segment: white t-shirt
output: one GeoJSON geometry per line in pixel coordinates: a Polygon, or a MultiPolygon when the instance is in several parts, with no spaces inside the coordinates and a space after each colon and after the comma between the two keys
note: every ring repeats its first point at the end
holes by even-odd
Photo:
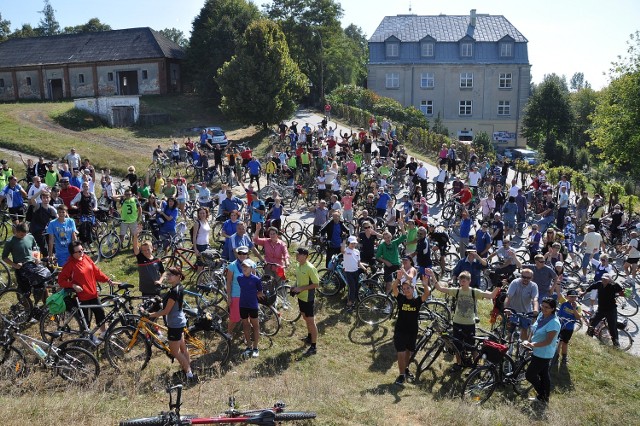
{"type": "MultiPolygon", "coordinates": [[[[28,192],[28,198],[30,198],[35,194],[42,191],[48,190],[49,188],[46,184],[42,183],[40,183],[40,185],[37,189],[34,184],[31,187],[28,192]]],[[[41,202],[40,194],[36,199],[35,199],[38,204],[42,203],[41,202]]]]}
{"type": "Polygon", "coordinates": [[[518,191],[521,189],[516,185],[513,185],[509,190],[509,191],[508,195],[511,196],[515,197],[518,195],[518,191]]]}
{"type": "Polygon", "coordinates": [[[352,249],[346,246],[343,258],[343,267],[346,272],[354,272],[358,270],[358,265],[360,261],[360,251],[357,249],[352,249]]]}
{"type": "Polygon", "coordinates": [[[599,250],[601,245],[602,239],[601,235],[597,232],[591,231],[586,234],[583,241],[585,244],[585,254],[592,255],[595,251],[599,250]]]}
{"type": "Polygon", "coordinates": [[[469,173],[469,185],[474,187],[479,185],[478,184],[479,180],[483,177],[482,176],[480,172],[474,171],[476,172],[473,172],[469,173]]]}
{"type": "Polygon", "coordinates": [[[636,238],[632,238],[629,242],[629,244],[631,248],[628,254],[628,258],[633,259],[640,258],[640,252],[637,247],[640,241],[640,239],[636,238]]]}
{"type": "Polygon", "coordinates": [[[427,179],[428,170],[427,169],[425,166],[421,166],[416,169],[416,173],[420,179],[427,179]]]}

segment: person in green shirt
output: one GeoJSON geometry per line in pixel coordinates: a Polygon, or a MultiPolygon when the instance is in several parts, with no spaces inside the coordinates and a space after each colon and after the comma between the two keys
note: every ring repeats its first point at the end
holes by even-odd
{"type": "Polygon", "coordinates": [[[130,231],[131,239],[133,243],[133,249],[135,253],[138,249],[138,222],[141,222],[143,216],[141,207],[136,197],[132,193],[131,189],[126,189],[122,201],[121,210],[120,212],[122,221],[120,225],[120,238],[123,242],[127,229],[130,231]]]}
{"type": "MultiPolygon", "coordinates": [[[[34,256],[34,252],[39,252],[39,249],[32,234],[29,233],[29,229],[26,222],[22,222],[15,225],[13,237],[4,245],[2,256],[3,261],[14,269],[17,283],[18,290],[24,294],[30,294],[32,290],[30,279],[24,272],[28,268],[22,269],[27,263],[35,263],[40,262],[34,256]]],[[[42,291],[37,296],[34,291],[34,300],[37,302],[42,299],[42,291]]]]}
{"type": "Polygon", "coordinates": [[[6,160],[2,159],[0,163],[3,166],[0,170],[0,190],[4,189],[7,185],[9,181],[9,177],[13,175],[13,171],[12,169],[8,167],[8,164],[6,160]]]}
{"type": "Polygon", "coordinates": [[[394,239],[392,239],[392,234],[388,231],[382,232],[383,240],[379,245],[376,252],[376,260],[384,264],[384,280],[387,294],[390,292],[393,279],[393,273],[397,271],[400,267],[400,252],[398,246],[407,240],[407,237],[405,233],[404,218],[401,216],[398,222],[398,229],[401,235],[394,239]]]}
{"type": "Polygon", "coordinates": [[[363,156],[362,152],[360,150],[356,150],[354,154],[353,155],[353,160],[356,164],[359,169],[362,166],[363,156]]]}
{"type": "Polygon", "coordinates": [[[296,286],[292,288],[291,292],[297,296],[299,307],[306,324],[308,333],[307,337],[302,340],[310,346],[304,355],[312,355],[316,354],[316,347],[318,332],[314,316],[314,307],[315,289],[317,288],[319,281],[318,273],[314,265],[308,262],[309,251],[303,247],[298,247],[296,254],[296,259],[298,263],[296,270],[296,286]]]}
{"type": "Polygon", "coordinates": [[[57,184],[60,179],[60,176],[57,170],[55,170],[54,165],[52,162],[48,162],[50,163],[47,163],[47,172],[46,172],[44,180],[46,185],[50,188],[51,188],[57,184]]]}
{"type": "Polygon", "coordinates": [[[409,219],[406,223],[407,227],[406,232],[406,238],[405,253],[415,253],[417,246],[417,234],[418,230],[413,219],[409,219]]]}

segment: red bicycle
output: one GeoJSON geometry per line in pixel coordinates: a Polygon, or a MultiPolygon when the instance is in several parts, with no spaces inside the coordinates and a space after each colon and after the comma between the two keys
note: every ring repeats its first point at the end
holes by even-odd
{"type": "Polygon", "coordinates": [[[274,426],[282,422],[291,421],[309,420],[316,418],[316,413],[312,412],[284,412],[285,404],[279,401],[270,408],[244,411],[237,410],[235,407],[235,397],[229,397],[229,410],[225,411],[222,415],[215,417],[199,417],[195,415],[180,415],[182,385],[176,385],[168,389],[169,397],[169,412],[162,412],[157,416],[124,420],[120,422],[120,426],[177,426],[203,424],[228,424],[232,423],[260,425],[265,426],[274,426]],[[173,396],[175,392],[175,403],[173,396]]]}

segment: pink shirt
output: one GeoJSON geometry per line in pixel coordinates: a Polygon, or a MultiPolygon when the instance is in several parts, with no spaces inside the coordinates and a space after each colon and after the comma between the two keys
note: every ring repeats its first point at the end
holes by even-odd
{"type": "Polygon", "coordinates": [[[289,258],[289,254],[285,243],[279,240],[276,243],[272,242],[270,238],[254,238],[254,243],[260,246],[264,246],[264,258],[266,262],[274,263],[284,267],[286,262],[289,258]]]}
{"type": "Polygon", "coordinates": [[[349,161],[345,164],[347,171],[347,172],[350,176],[352,174],[356,171],[357,167],[357,164],[353,161],[349,161]]]}
{"type": "Polygon", "coordinates": [[[343,196],[341,200],[342,205],[344,210],[351,210],[353,209],[352,205],[353,201],[353,196],[343,196]]]}

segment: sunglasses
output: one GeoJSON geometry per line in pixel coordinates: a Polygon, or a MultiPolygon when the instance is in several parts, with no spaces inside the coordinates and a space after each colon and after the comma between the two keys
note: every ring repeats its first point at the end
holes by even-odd
{"type": "Polygon", "coordinates": [[[532,278],[532,276],[523,276],[520,278],[527,280],[533,279],[532,278]]]}

